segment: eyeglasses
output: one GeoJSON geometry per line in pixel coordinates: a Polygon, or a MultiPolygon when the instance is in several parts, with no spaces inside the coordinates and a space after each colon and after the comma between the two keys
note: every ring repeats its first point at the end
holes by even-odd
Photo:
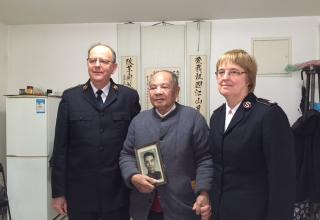
{"type": "Polygon", "coordinates": [[[226,74],[231,77],[235,77],[239,76],[244,73],[247,73],[244,71],[240,71],[236,69],[231,69],[228,71],[225,70],[225,69],[222,69],[218,70],[216,73],[215,71],[216,76],[221,78],[222,77],[226,74]]]}
{"type": "Polygon", "coordinates": [[[112,62],[112,61],[100,58],[87,58],[88,63],[91,65],[95,65],[97,62],[98,60],[99,64],[104,65],[108,65],[114,62],[112,62]]]}

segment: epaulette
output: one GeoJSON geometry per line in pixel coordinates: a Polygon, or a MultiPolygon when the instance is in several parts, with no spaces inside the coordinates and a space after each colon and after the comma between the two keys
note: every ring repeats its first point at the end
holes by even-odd
{"type": "Polygon", "coordinates": [[[75,85],[77,86],[72,86],[64,90],[65,91],[73,89],[82,85],[75,85]]]}
{"type": "Polygon", "coordinates": [[[121,84],[122,86],[127,88],[134,89],[134,88],[126,84],[121,84]]]}
{"type": "Polygon", "coordinates": [[[270,100],[265,99],[261,98],[257,98],[256,101],[259,103],[269,106],[275,105],[278,103],[274,102],[270,102],[270,100]]]}
{"type": "Polygon", "coordinates": [[[136,90],[137,92],[137,89],[128,85],[124,84],[114,84],[114,86],[118,87],[113,89],[115,89],[115,90],[119,89],[119,85],[120,86],[133,90],[136,90]]]}

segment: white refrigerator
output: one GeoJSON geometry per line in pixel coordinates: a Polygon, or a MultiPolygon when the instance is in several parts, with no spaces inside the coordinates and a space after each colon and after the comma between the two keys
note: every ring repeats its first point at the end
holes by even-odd
{"type": "Polygon", "coordinates": [[[6,96],[6,138],[7,146],[6,150],[8,194],[11,212],[13,220],[52,220],[56,214],[51,207],[51,196],[50,173],[48,160],[51,156],[54,138],[54,133],[57,111],[60,100],[60,97],[34,96],[26,96],[6,96]]]}

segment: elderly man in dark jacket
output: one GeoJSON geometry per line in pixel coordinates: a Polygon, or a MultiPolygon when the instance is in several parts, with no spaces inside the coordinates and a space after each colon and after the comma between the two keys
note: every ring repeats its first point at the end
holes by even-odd
{"type": "Polygon", "coordinates": [[[154,108],[140,113],[131,122],[120,158],[120,165],[123,177],[127,185],[132,188],[130,203],[130,210],[134,220],[153,220],[157,219],[174,220],[188,220],[209,219],[211,213],[208,193],[212,186],[213,168],[212,159],[208,145],[208,127],[204,118],[198,111],[190,107],[184,106],[175,102],[179,92],[179,88],[176,75],[169,71],[160,71],[151,76],[149,84],[149,90],[150,100],[154,108]],[[156,186],[157,180],[139,172],[135,156],[135,149],[139,147],[157,141],[159,144],[164,166],[164,172],[167,178],[167,183],[162,185],[156,186]]]}

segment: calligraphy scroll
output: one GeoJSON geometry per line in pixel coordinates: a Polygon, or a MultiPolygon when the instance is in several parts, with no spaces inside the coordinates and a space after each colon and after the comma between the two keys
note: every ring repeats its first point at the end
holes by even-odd
{"type": "Polygon", "coordinates": [[[195,108],[203,115],[207,115],[207,79],[208,81],[207,72],[207,56],[205,55],[191,55],[190,57],[191,71],[190,70],[191,77],[190,84],[191,82],[190,89],[190,94],[191,92],[190,99],[190,106],[194,107],[195,108]]]}
{"type": "Polygon", "coordinates": [[[135,56],[122,56],[121,59],[121,66],[122,80],[122,84],[135,89],[137,90],[138,88],[138,58],[135,56]]]}

